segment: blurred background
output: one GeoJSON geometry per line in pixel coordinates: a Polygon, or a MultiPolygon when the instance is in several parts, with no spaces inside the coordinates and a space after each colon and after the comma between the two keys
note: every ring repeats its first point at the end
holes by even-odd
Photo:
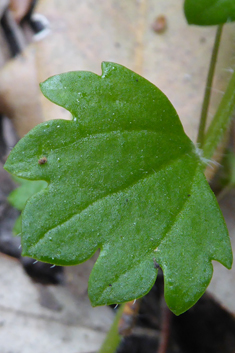
{"type": "MultiPolygon", "coordinates": [[[[98,352],[115,315],[115,310],[108,307],[92,308],[87,297],[87,281],[95,258],[83,264],[65,269],[36,262],[32,259],[21,257],[20,238],[12,236],[12,229],[19,212],[10,205],[6,197],[17,186],[3,168],[4,163],[14,144],[38,123],[51,119],[70,119],[70,113],[45,99],[39,89],[39,84],[50,76],[67,71],[80,70],[91,71],[101,75],[101,61],[112,61],[123,65],[143,76],[161,89],[168,97],[178,112],[186,133],[195,143],[206,79],[216,28],[191,26],[186,23],[183,11],[183,1],[163,0],[96,1],[92,0],[0,0],[0,263],[0,353],[56,352],[85,353],[98,352]]],[[[122,352],[197,353],[235,352],[235,300],[235,270],[228,271],[216,262],[215,274],[207,293],[196,306],[178,318],[168,313],[163,297],[162,274],[152,291],[142,300],[131,335],[123,339],[118,351],[122,352]],[[164,349],[162,341],[167,342],[164,349]]],[[[210,107],[210,117],[215,111],[235,64],[235,24],[228,24],[224,28],[210,107]]],[[[232,242],[235,247],[234,235],[235,231],[234,212],[235,208],[234,193],[232,190],[220,203],[229,229],[232,242]]]]}

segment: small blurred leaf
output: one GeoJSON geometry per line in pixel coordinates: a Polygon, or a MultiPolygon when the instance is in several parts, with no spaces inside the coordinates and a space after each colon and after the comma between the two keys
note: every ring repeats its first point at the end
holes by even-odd
{"type": "Polygon", "coordinates": [[[214,25],[223,24],[229,22],[235,21],[235,0],[185,0],[184,7],[185,15],[189,24],[204,25],[214,25]]]}
{"type": "Polygon", "coordinates": [[[175,110],[165,95],[151,83],[123,66],[112,63],[102,63],[102,77],[89,72],[71,72],[51,77],[41,85],[42,91],[47,98],[70,111],[73,116],[73,121],[55,120],[40,124],[28,133],[13,149],[5,165],[6,170],[17,176],[33,180],[46,180],[49,186],[29,199],[22,214],[22,242],[23,254],[44,261],[60,265],[72,265],[80,263],[91,257],[98,248],[100,253],[89,280],[89,295],[93,305],[119,303],[136,299],[146,294],[154,284],[157,274],[155,262],[159,263],[164,273],[165,295],[169,308],[178,315],[191,307],[204,292],[212,276],[212,260],[217,260],[230,269],[232,262],[232,253],[226,226],[216,200],[204,176],[202,164],[193,144],[185,134],[175,110]],[[47,162],[41,164],[42,159],[47,162]]]}
{"type": "MultiPolygon", "coordinates": [[[[20,211],[24,211],[23,210],[28,199],[32,196],[40,191],[48,185],[45,181],[35,181],[27,180],[20,178],[14,177],[14,181],[20,185],[19,187],[11,192],[8,197],[8,200],[11,205],[20,211]]],[[[17,219],[13,228],[13,234],[18,236],[21,232],[21,217],[20,215],[17,219]]]]}
{"type": "Polygon", "coordinates": [[[21,214],[16,220],[14,226],[12,230],[13,236],[20,236],[21,234],[22,226],[21,228],[22,220],[21,214]]]}

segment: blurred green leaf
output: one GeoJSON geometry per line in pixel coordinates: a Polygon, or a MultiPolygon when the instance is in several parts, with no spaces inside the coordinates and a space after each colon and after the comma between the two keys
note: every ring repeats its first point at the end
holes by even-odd
{"type": "Polygon", "coordinates": [[[185,0],[184,7],[185,15],[189,24],[204,25],[215,25],[222,24],[230,22],[235,21],[235,0],[185,0]]]}
{"type": "MultiPolygon", "coordinates": [[[[10,204],[20,211],[24,211],[23,210],[28,199],[32,196],[40,191],[48,185],[45,181],[33,181],[27,180],[20,178],[14,177],[14,181],[20,185],[19,187],[11,192],[8,197],[8,200],[10,204]]],[[[13,228],[13,234],[18,236],[21,232],[21,217],[20,215],[17,219],[13,228]]]]}

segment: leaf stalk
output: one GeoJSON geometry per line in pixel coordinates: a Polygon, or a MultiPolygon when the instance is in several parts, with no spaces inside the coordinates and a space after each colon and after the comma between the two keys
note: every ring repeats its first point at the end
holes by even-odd
{"type": "Polygon", "coordinates": [[[222,31],[223,25],[219,25],[217,29],[212,53],[211,58],[210,65],[207,78],[204,96],[201,113],[200,120],[198,135],[197,139],[197,143],[201,146],[203,145],[207,118],[208,114],[208,110],[210,102],[211,92],[214,74],[218,55],[218,50],[219,48],[222,31]]]}
{"type": "Polygon", "coordinates": [[[202,147],[203,151],[203,157],[210,160],[213,156],[219,144],[222,140],[229,126],[233,113],[235,109],[235,70],[230,80],[224,95],[220,103],[216,113],[211,123],[205,136],[204,143],[202,147]]]}

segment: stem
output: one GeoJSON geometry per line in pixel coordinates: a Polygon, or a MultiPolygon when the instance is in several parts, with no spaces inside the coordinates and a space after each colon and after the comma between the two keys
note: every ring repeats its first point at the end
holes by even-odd
{"type": "Polygon", "coordinates": [[[217,148],[229,126],[233,112],[235,109],[235,70],[229,82],[228,86],[211,123],[205,136],[205,140],[203,146],[202,145],[203,151],[203,157],[210,160],[213,156],[217,148]]]}
{"type": "Polygon", "coordinates": [[[162,309],[162,324],[161,337],[159,347],[157,353],[166,353],[167,351],[168,346],[169,342],[171,326],[172,313],[164,301],[164,305],[162,309]]]}
{"type": "Polygon", "coordinates": [[[214,75],[218,52],[220,41],[223,25],[219,25],[217,29],[216,35],[215,39],[211,58],[210,65],[207,78],[205,90],[203,103],[201,112],[199,129],[198,134],[197,142],[201,147],[203,144],[204,140],[204,136],[208,111],[210,100],[212,84],[214,75]]]}
{"type": "Polygon", "coordinates": [[[125,304],[121,304],[115,317],[111,327],[98,353],[115,353],[118,346],[121,340],[121,336],[119,335],[118,328],[119,321],[122,315],[124,308],[125,304]]]}

